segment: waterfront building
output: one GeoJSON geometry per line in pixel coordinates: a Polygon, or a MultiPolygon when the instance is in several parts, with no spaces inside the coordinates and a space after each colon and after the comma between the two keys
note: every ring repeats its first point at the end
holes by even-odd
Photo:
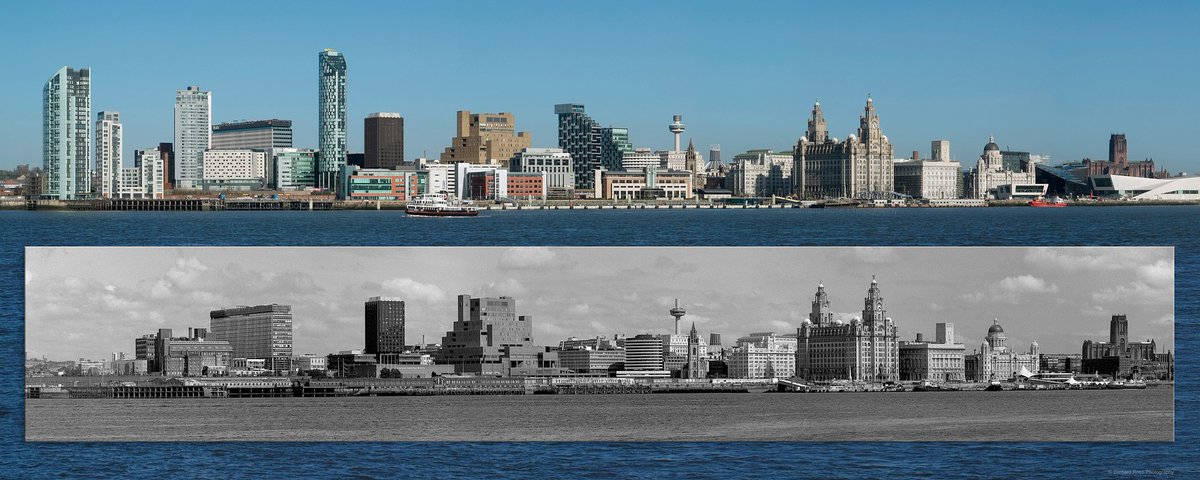
{"type": "Polygon", "coordinates": [[[196,86],[190,86],[183,90],[177,90],[174,114],[174,123],[175,177],[171,181],[175,188],[184,189],[200,189],[203,176],[203,168],[204,152],[210,148],[212,132],[211,121],[211,92],[201,90],[196,86]]]}
{"type": "Polygon", "coordinates": [[[733,378],[788,378],[796,375],[798,337],[791,335],[779,335],[773,332],[758,332],[739,339],[726,360],[728,377],[733,378]]]}
{"type": "Polygon", "coordinates": [[[122,124],[120,120],[119,112],[98,112],[95,127],[95,167],[99,175],[98,192],[101,198],[112,198],[117,195],[120,187],[121,170],[123,166],[122,145],[122,124]]]}
{"type": "Polygon", "coordinates": [[[273,148],[268,151],[270,166],[269,170],[273,178],[270,183],[273,188],[284,191],[305,190],[316,188],[317,151],[309,149],[285,148],[273,148]]]}
{"type": "Polygon", "coordinates": [[[378,112],[369,114],[364,120],[364,158],[363,167],[368,168],[396,168],[404,163],[404,118],[398,113],[378,112]]]}
{"type": "Polygon", "coordinates": [[[1180,176],[1158,179],[1119,175],[1104,175],[1089,178],[1093,191],[1098,195],[1110,196],[1135,200],[1160,200],[1193,201],[1200,200],[1200,176],[1180,176]]]}
{"type": "Polygon", "coordinates": [[[1050,354],[1042,353],[1039,357],[1039,371],[1043,373],[1082,373],[1082,354],[1050,354]]]}
{"type": "Polygon", "coordinates": [[[1118,175],[1145,178],[1162,178],[1166,176],[1165,170],[1160,172],[1155,170],[1154,160],[1148,159],[1129,163],[1128,157],[1126,136],[1122,133],[1115,133],[1110,135],[1108,161],[1099,161],[1086,158],[1081,160],[1088,176],[1118,175]]]}
{"type": "Polygon", "coordinates": [[[337,194],[338,199],[361,200],[408,201],[423,192],[422,181],[424,177],[419,171],[404,169],[400,170],[382,169],[368,169],[347,165],[342,168],[343,177],[339,184],[344,186],[337,194]]]}
{"type": "Polygon", "coordinates": [[[212,125],[211,149],[254,149],[265,150],[277,148],[293,148],[292,120],[269,119],[263,120],[229,122],[212,125]]]}
{"type": "Polygon", "coordinates": [[[262,358],[267,360],[267,369],[286,372],[291,370],[293,319],[290,305],[269,304],[271,305],[241,306],[210,311],[211,339],[228,341],[233,348],[233,356],[241,358],[262,358]]]}
{"type": "Polygon", "coordinates": [[[868,96],[857,134],[850,134],[844,142],[830,136],[818,101],[814,103],[806,134],[799,139],[793,152],[795,170],[793,176],[796,193],[806,197],[823,198],[831,197],[867,199],[890,199],[894,192],[893,147],[880,128],[879,118],[872,99],[868,96]]]}
{"type": "Polygon", "coordinates": [[[979,382],[1008,380],[1013,378],[1024,369],[1034,375],[1039,372],[1039,347],[1036,341],[1032,342],[1028,353],[1018,353],[1006,345],[1007,338],[1002,327],[998,324],[998,320],[994,320],[993,325],[989,327],[985,341],[981,342],[980,349],[964,359],[964,363],[966,380],[979,382]]]}
{"type": "Polygon", "coordinates": [[[625,371],[643,372],[647,375],[658,376],[669,376],[669,372],[664,368],[663,343],[661,336],[649,334],[640,334],[625,340],[625,350],[626,354],[625,371]]]}
{"type": "Polygon", "coordinates": [[[160,329],[155,339],[155,364],[158,368],[158,373],[165,376],[187,376],[218,375],[226,373],[230,367],[234,349],[228,341],[207,338],[207,331],[202,328],[196,329],[190,328],[186,337],[172,337],[172,329],[160,329]]]}
{"type": "Polygon", "coordinates": [[[706,165],[703,158],[696,150],[692,141],[689,139],[688,146],[684,153],[684,164],[682,169],[691,172],[693,176],[693,185],[705,185],[704,173],[706,165]]]}
{"type": "Polygon", "coordinates": [[[576,373],[593,374],[609,374],[619,370],[625,369],[626,355],[626,350],[622,348],[603,348],[599,349],[584,347],[566,349],[558,350],[559,366],[576,373]]]}
{"type": "MultiPolygon", "coordinates": [[[[1154,378],[1167,378],[1166,372],[1171,372],[1173,377],[1173,365],[1167,365],[1160,361],[1156,343],[1153,339],[1139,342],[1129,340],[1128,322],[1127,315],[1113,315],[1110,321],[1110,333],[1108,341],[1084,340],[1082,349],[1081,365],[1083,373],[1095,373],[1117,377],[1148,376],[1154,378]]],[[[1169,352],[1165,358],[1171,359],[1169,352]]]]}
{"type": "Polygon", "coordinates": [[[622,152],[621,168],[625,170],[630,170],[652,168],[660,168],[663,162],[660,155],[648,148],[637,148],[630,151],[622,152]]]}
{"type": "Polygon", "coordinates": [[[621,163],[624,153],[633,150],[629,141],[628,130],[624,128],[605,128],[586,114],[584,104],[557,104],[554,111],[558,117],[558,146],[571,155],[575,177],[575,188],[582,191],[593,190],[595,186],[595,176],[591,173],[600,168],[611,171],[617,171],[622,169],[621,163]]]}
{"type": "Polygon", "coordinates": [[[898,160],[894,161],[894,183],[896,192],[917,198],[932,199],[955,199],[960,197],[959,184],[962,176],[961,163],[949,159],[949,140],[933,140],[931,148],[931,158],[927,159],[898,160]]]}
{"type": "Polygon", "coordinates": [[[551,198],[569,198],[574,191],[575,185],[575,177],[573,161],[570,154],[560,148],[524,148],[509,160],[511,173],[544,173],[543,183],[547,196],[551,198]]]}
{"type": "Polygon", "coordinates": [[[901,381],[936,381],[959,382],[965,380],[964,360],[965,356],[965,345],[953,341],[953,323],[936,323],[936,341],[930,342],[925,340],[922,334],[918,333],[915,341],[911,342],[901,341],[898,348],[899,362],[899,375],[901,381]]]}
{"type": "Polygon", "coordinates": [[[134,351],[135,353],[135,359],[143,360],[147,361],[147,370],[153,372],[158,371],[157,364],[154,363],[156,356],[155,349],[157,333],[150,333],[134,339],[135,345],[134,351]]]}
{"type": "Polygon", "coordinates": [[[788,196],[792,194],[793,183],[794,159],[792,154],[776,153],[769,149],[754,149],[735,156],[732,164],[725,176],[725,187],[733,192],[733,196],[752,197],[788,196]]]}
{"type": "Polygon", "coordinates": [[[457,114],[456,136],[451,140],[451,146],[446,148],[441,155],[440,161],[444,163],[496,164],[507,170],[510,158],[523,149],[531,147],[531,138],[528,132],[516,132],[514,114],[506,112],[473,114],[461,109],[457,114]]]}
{"type": "Polygon", "coordinates": [[[365,353],[378,355],[391,354],[400,354],[405,352],[405,302],[399,298],[375,296],[369,299],[365,304],[364,313],[365,335],[366,342],[365,353]]]}
{"type": "MultiPolygon", "coordinates": [[[[690,335],[682,334],[664,334],[659,336],[662,342],[662,359],[663,369],[673,372],[683,372],[689,363],[689,353],[691,349],[690,339],[690,335]]],[[[708,345],[703,339],[697,340],[697,347],[699,352],[699,356],[706,358],[708,353],[708,345]]]]}
{"type": "Polygon", "coordinates": [[[42,198],[66,200],[88,197],[92,192],[90,161],[92,142],[90,85],[91,81],[90,68],[78,69],[63,67],[48,79],[43,88],[43,170],[42,175],[45,179],[45,186],[38,189],[42,198]]]}
{"type": "Polygon", "coordinates": [[[326,371],[328,366],[327,357],[313,354],[303,354],[294,358],[293,363],[297,371],[302,372],[317,370],[318,371],[326,371]]]}
{"type": "Polygon", "coordinates": [[[995,142],[993,137],[989,137],[989,142],[985,145],[984,150],[975,168],[970,172],[968,184],[970,191],[969,197],[978,199],[997,198],[997,187],[1004,185],[1035,185],[1036,181],[1032,161],[1022,170],[1013,169],[1005,166],[1003,156],[999,147],[995,142]]]}
{"type": "Polygon", "coordinates": [[[318,148],[319,152],[318,161],[317,189],[337,190],[336,184],[341,167],[347,163],[347,129],[346,96],[347,65],[343,54],[327,47],[319,53],[319,104],[318,127],[319,137],[318,148]]]}
{"type": "Polygon", "coordinates": [[[624,349],[625,335],[614,335],[612,339],[601,336],[591,338],[586,338],[582,339],[574,337],[569,338],[560,342],[559,349],[563,350],[584,349],[601,350],[624,349]]]}
{"type": "Polygon", "coordinates": [[[595,198],[619,200],[646,199],[690,199],[694,197],[694,190],[691,173],[682,171],[659,171],[654,167],[621,171],[596,170],[594,174],[595,180],[591,183],[596,186],[594,193],[595,198]]]}
{"type": "Polygon", "coordinates": [[[899,379],[898,342],[897,327],[891,318],[886,316],[877,280],[873,276],[861,315],[853,317],[848,325],[836,318],[823,284],[819,284],[811,306],[811,311],[798,330],[795,374],[803,379],[821,381],[842,379],[846,380],[879,382],[884,381],[895,381],[899,379]]]}
{"type": "Polygon", "coordinates": [[[441,347],[436,357],[436,363],[454,365],[456,374],[505,375],[509,367],[509,357],[536,354],[532,338],[532,316],[518,316],[516,300],[507,296],[497,297],[475,298],[465,294],[458,296],[458,318],[442,338],[441,347]]]}
{"type": "Polygon", "coordinates": [[[507,193],[503,198],[523,200],[528,200],[542,198],[546,198],[548,194],[545,180],[546,174],[539,172],[508,172],[507,177],[507,193]]]}
{"type": "Polygon", "coordinates": [[[135,161],[134,167],[121,169],[114,198],[133,199],[159,199],[164,198],[167,185],[167,177],[164,156],[158,148],[136,150],[134,155],[135,161]]]}
{"type": "Polygon", "coordinates": [[[169,191],[174,188],[173,181],[175,177],[174,144],[169,142],[160,142],[158,146],[158,150],[163,163],[163,169],[164,173],[163,186],[164,191],[169,191]]]}
{"type": "Polygon", "coordinates": [[[198,186],[205,190],[225,191],[240,190],[258,190],[266,187],[268,178],[266,153],[258,150],[239,149],[237,150],[205,150],[202,155],[202,175],[198,186]]]}

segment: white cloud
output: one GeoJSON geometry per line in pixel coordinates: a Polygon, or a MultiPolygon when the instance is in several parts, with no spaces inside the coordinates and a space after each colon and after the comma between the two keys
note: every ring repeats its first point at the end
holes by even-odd
{"type": "Polygon", "coordinates": [[[1017,304],[1021,302],[1023,298],[1035,295],[1058,293],[1058,286],[1043,279],[1032,275],[1022,275],[1005,277],[999,281],[990,285],[986,292],[979,291],[962,295],[962,299],[979,302],[986,301],[1017,304]]]}
{"type": "Polygon", "coordinates": [[[538,268],[554,264],[557,258],[557,254],[551,249],[544,247],[515,247],[505,250],[500,256],[498,262],[500,267],[506,269],[519,269],[538,268]]]}
{"type": "Polygon", "coordinates": [[[435,285],[416,281],[410,278],[395,278],[381,283],[384,289],[397,296],[401,296],[404,300],[419,301],[434,303],[443,301],[448,297],[442,289],[435,285]]]}
{"type": "Polygon", "coordinates": [[[1077,248],[1047,247],[1031,248],[1025,258],[1028,263],[1037,266],[1048,266],[1072,272],[1081,271],[1103,271],[1135,269],[1146,264],[1148,260],[1148,252],[1156,256],[1170,252],[1168,248],[1158,249],[1118,247],[1077,248]]]}
{"type": "Polygon", "coordinates": [[[577,315],[583,315],[588,314],[591,310],[590,304],[584,303],[582,304],[576,304],[569,307],[567,311],[572,314],[577,315]]]}

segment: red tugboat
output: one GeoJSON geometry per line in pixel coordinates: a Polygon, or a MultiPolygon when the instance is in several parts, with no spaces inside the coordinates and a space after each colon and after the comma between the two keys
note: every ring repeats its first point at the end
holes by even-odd
{"type": "Polygon", "coordinates": [[[405,214],[417,216],[441,216],[448,217],[477,216],[479,212],[477,207],[467,202],[461,202],[456,199],[451,199],[444,193],[420,194],[405,206],[405,214]]]}
{"type": "Polygon", "coordinates": [[[1033,207],[1065,207],[1067,206],[1066,202],[1062,199],[1058,197],[1052,197],[1048,199],[1040,198],[1030,201],[1029,205],[1033,207]]]}

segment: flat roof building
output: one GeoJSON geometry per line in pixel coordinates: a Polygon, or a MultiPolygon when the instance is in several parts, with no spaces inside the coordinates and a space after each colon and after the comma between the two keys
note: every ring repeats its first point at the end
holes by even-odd
{"type": "Polygon", "coordinates": [[[368,168],[396,168],[404,163],[404,118],[398,113],[378,112],[369,114],[364,120],[364,160],[363,167],[368,168]]]}
{"type": "Polygon", "coordinates": [[[221,123],[212,126],[211,149],[252,149],[291,148],[293,145],[292,120],[270,119],[221,123]]]}
{"type": "Polygon", "coordinates": [[[369,299],[365,304],[364,318],[366,346],[364,350],[366,354],[402,354],[405,350],[405,302],[399,298],[375,296],[369,299]]]}
{"type": "Polygon", "coordinates": [[[241,358],[262,358],[267,360],[267,369],[286,372],[291,370],[293,320],[290,305],[269,304],[271,305],[243,306],[210,311],[211,339],[227,341],[233,348],[233,356],[241,358]]]}

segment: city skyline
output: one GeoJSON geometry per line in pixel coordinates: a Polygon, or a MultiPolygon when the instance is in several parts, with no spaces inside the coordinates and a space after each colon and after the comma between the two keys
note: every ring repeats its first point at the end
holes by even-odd
{"type": "Polygon", "coordinates": [[[406,300],[406,344],[436,343],[454,320],[456,295],[515,297],[520,314],[533,316],[534,344],[554,346],[566,338],[670,333],[674,322],[668,313],[676,297],[687,311],[683,325],[695,322],[703,337],[717,332],[730,342],[753,332],[795,333],[807,313],[818,284],[824,285],[834,312],[845,322],[856,316],[873,274],[878,277],[888,316],[895,319],[901,341],[933,336],[935,323],[950,322],[968,352],[977,347],[996,317],[1015,346],[1022,349],[1037,340],[1045,353],[1078,353],[1084,340],[1106,340],[1109,320],[1113,314],[1129,315],[1131,339],[1155,339],[1162,350],[1173,350],[1173,250],[1165,247],[1047,248],[529,248],[321,248],[195,248],[29,248],[26,253],[26,354],[64,359],[107,357],[110,352],[131,352],[133,339],[162,328],[208,327],[208,311],[240,305],[285,304],[294,307],[294,354],[364,349],[362,307],[370,297],[389,296],[406,300]],[[82,262],[92,266],[85,272],[74,267],[82,262]]]}
{"type": "MultiPolygon", "coordinates": [[[[346,55],[348,146],[351,152],[363,152],[361,122],[370,112],[389,111],[405,116],[407,158],[437,155],[454,132],[455,110],[512,112],[537,147],[556,147],[555,103],[580,103],[604,126],[628,128],[632,146],[668,150],[673,142],[666,125],[676,113],[688,121],[684,137],[699,145],[720,144],[729,155],[755,148],[787,149],[804,133],[804,118],[814,99],[821,98],[831,135],[843,138],[853,131],[861,101],[871,92],[898,158],[916,149],[924,154],[931,139],[950,139],[954,159],[970,165],[992,134],[1003,148],[1051,155],[1052,164],[1087,157],[1106,160],[1108,134],[1126,133],[1131,161],[1150,157],[1173,173],[1200,168],[1188,145],[1197,69],[1187,66],[1171,75],[1142,75],[1175,63],[1175,46],[1196,43],[1183,11],[1167,17],[1142,8],[1079,8],[1073,3],[1035,5],[875,5],[854,16],[860,36],[840,34],[845,13],[837,6],[764,2],[749,8],[720,4],[627,4],[623,8],[531,2],[525,10],[478,4],[466,9],[439,5],[343,6],[361,25],[279,47],[254,49],[249,26],[269,6],[239,6],[239,15],[226,15],[233,4],[218,2],[187,24],[169,23],[170,9],[158,5],[77,6],[81,18],[113,17],[145,28],[105,30],[105,41],[82,45],[63,33],[74,26],[49,21],[53,8],[30,4],[0,22],[7,38],[27,51],[11,61],[11,73],[0,81],[6,94],[0,101],[10,128],[0,129],[0,168],[41,164],[38,87],[62,65],[91,68],[93,112],[120,111],[125,129],[125,157],[171,138],[171,94],[192,84],[213,92],[212,123],[249,119],[281,118],[295,121],[295,146],[317,148],[317,85],[312,81],[313,53],[331,47],[346,55]],[[542,25],[565,23],[623,55],[623,69],[597,68],[596,59],[573,50],[542,25]],[[503,23],[529,27],[506,29],[501,47],[519,52],[524,62],[513,62],[510,55],[478,55],[480,46],[461,31],[485,31],[503,23]],[[177,60],[171,45],[183,41],[234,52],[202,63],[177,60]],[[555,75],[552,82],[515,74],[531,66],[589,75],[555,75]],[[805,18],[804,28],[769,28],[762,18],[805,18]],[[229,28],[219,35],[204,26],[210,16],[229,28]],[[478,81],[484,72],[510,72],[498,81],[478,81]],[[687,73],[675,75],[629,75],[630,71],[658,72],[663,69],[687,73]],[[1143,31],[1143,35],[1095,35],[1124,29],[1143,31]],[[147,62],[168,75],[141,75],[147,62]],[[144,42],[155,34],[177,42],[144,42]],[[408,36],[388,42],[393,31],[404,31],[408,36]]],[[[284,24],[321,23],[320,9],[302,7],[269,14],[284,24]]]]}

